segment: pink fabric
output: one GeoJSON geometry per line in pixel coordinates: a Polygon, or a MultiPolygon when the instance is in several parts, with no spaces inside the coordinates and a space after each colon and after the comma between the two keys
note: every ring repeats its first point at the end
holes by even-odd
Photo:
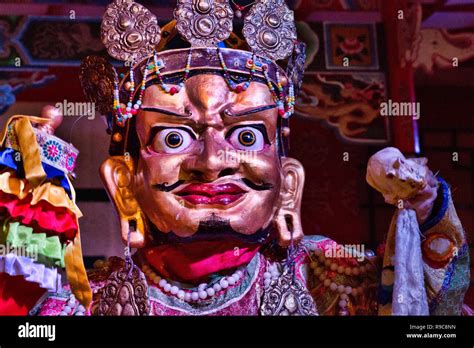
{"type": "Polygon", "coordinates": [[[144,255],[147,262],[163,277],[176,280],[183,282],[198,282],[201,280],[205,280],[207,276],[222,271],[236,268],[240,266],[248,264],[258,251],[260,246],[255,244],[239,245],[235,242],[196,242],[188,244],[184,244],[166,245],[150,248],[144,251],[144,255]]]}
{"type": "Polygon", "coordinates": [[[4,273],[0,273],[0,316],[7,315],[22,316],[26,316],[31,309],[39,299],[45,292],[45,290],[41,288],[35,283],[26,281],[22,276],[11,276],[4,273]]]}
{"type": "Polygon", "coordinates": [[[50,235],[57,234],[68,240],[73,240],[77,232],[78,227],[75,215],[65,208],[61,207],[56,207],[44,201],[41,201],[34,205],[30,205],[31,195],[21,200],[16,196],[0,191],[0,211],[6,210],[10,216],[24,225],[33,227],[37,233],[44,232],[50,235]]]}
{"type": "MultiPolygon", "coordinates": [[[[260,309],[261,301],[264,289],[264,274],[267,264],[266,259],[263,255],[259,255],[260,259],[260,266],[255,277],[255,281],[249,285],[249,290],[243,295],[239,299],[231,298],[219,308],[214,311],[207,313],[207,315],[214,316],[255,316],[260,314],[260,309]]],[[[183,316],[190,315],[189,313],[173,308],[155,298],[150,298],[151,306],[151,316],[183,316]]],[[[55,316],[59,315],[67,303],[67,298],[61,298],[53,296],[43,302],[39,315],[55,316]]],[[[303,251],[296,260],[297,270],[297,276],[301,281],[305,282],[305,277],[301,272],[301,266],[310,262],[308,255],[303,251]]],[[[315,246],[324,249],[334,244],[334,242],[328,239],[318,241],[308,241],[315,246]]],[[[91,281],[91,288],[94,294],[104,286],[104,281],[98,282],[91,281]]],[[[92,306],[97,306],[99,299],[95,295],[92,306]]],[[[84,315],[91,315],[90,308],[84,315]]],[[[149,283],[149,287],[156,287],[156,285],[149,283]]]]}
{"type": "MultiPolygon", "coordinates": [[[[266,270],[264,258],[262,256],[261,261],[261,265],[255,282],[251,286],[250,290],[239,300],[224,307],[208,315],[211,316],[256,316],[260,315],[260,303],[264,286],[264,279],[263,275],[266,270]]],[[[188,313],[171,308],[155,300],[151,300],[152,311],[152,315],[157,316],[185,316],[189,315],[188,313]]]]}

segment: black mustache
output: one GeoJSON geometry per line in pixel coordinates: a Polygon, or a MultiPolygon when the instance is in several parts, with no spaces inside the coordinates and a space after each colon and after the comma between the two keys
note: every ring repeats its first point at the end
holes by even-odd
{"type": "Polygon", "coordinates": [[[153,188],[163,192],[169,192],[173,190],[181,185],[186,181],[182,180],[178,180],[178,181],[171,185],[167,185],[169,184],[167,182],[160,184],[156,184],[152,185],[153,188]]]}
{"type": "MultiPolygon", "coordinates": [[[[258,191],[262,191],[269,190],[273,188],[273,184],[267,183],[257,184],[246,178],[244,178],[240,180],[246,185],[252,189],[258,191]]],[[[166,182],[160,184],[156,184],[152,185],[153,188],[163,192],[169,192],[175,189],[184,183],[185,183],[185,180],[178,180],[178,181],[171,185],[170,185],[166,182]]]]}
{"type": "Polygon", "coordinates": [[[264,183],[258,184],[257,184],[246,178],[244,178],[240,180],[246,185],[252,189],[258,191],[262,191],[269,190],[273,188],[273,184],[262,182],[264,183]]]}
{"type": "Polygon", "coordinates": [[[261,228],[251,235],[244,235],[234,230],[231,226],[229,221],[213,214],[210,216],[205,218],[199,222],[198,231],[193,235],[189,237],[180,237],[172,231],[168,233],[164,233],[156,228],[157,227],[150,223],[154,245],[163,245],[189,243],[203,241],[221,241],[224,239],[230,241],[234,241],[255,244],[261,244],[268,240],[269,236],[273,231],[273,224],[271,223],[267,226],[261,228]]]}

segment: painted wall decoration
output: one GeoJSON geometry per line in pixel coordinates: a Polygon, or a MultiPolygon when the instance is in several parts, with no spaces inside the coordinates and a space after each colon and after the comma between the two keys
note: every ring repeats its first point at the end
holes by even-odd
{"type": "Polygon", "coordinates": [[[421,41],[421,36],[420,32],[422,20],[422,5],[419,3],[407,4],[404,20],[398,20],[396,23],[398,42],[399,59],[401,67],[403,68],[408,64],[412,64],[416,59],[421,41]]]}
{"type": "Polygon", "coordinates": [[[90,54],[105,55],[105,50],[100,39],[100,18],[72,20],[68,17],[56,16],[0,16],[0,70],[11,69],[31,69],[31,67],[54,66],[79,66],[81,59],[90,54]]]}
{"type": "Polygon", "coordinates": [[[326,68],[330,70],[333,69],[356,70],[375,70],[379,69],[379,64],[377,48],[376,27],[374,23],[364,24],[355,24],[324,22],[324,36],[325,46],[326,68]]]}
{"type": "Polygon", "coordinates": [[[55,75],[48,74],[46,69],[42,69],[37,71],[24,71],[20,72],[16,71],[0,71],[0,116],[12,105],[16,102],[16,96],[27,88],[37,88],[45,86],[49,82],[55,79],[55,75]]]}
{"type": "Polygon", "coordinates": [[[54,65],[79,65],[81,60],[86,56],[92,54],[100,54],[105,51],[100,39],[100,22],[96,19],[82,19],[79,21],[71,20],[67,17],[33,16],[28,18],[18,36],[17,40],[23,50],[27,64],[39,66],[54,65]]]}
{"type": "Polygon", "coordinates": [[[386,85],[384,73],[340,73],[314,72],[306,75],[300,97],[296,104],[297,115],[307,118],[321,121],[334,129],[340,138],[351,143],[376,144],[384,144],[389,142],[389,121],[387,117],[382,117],[380,113],[381,105],[386,98],[386,85]]]}
{"type": "Polygon", "coordinates": [[[416,59],[413,64],[413,68],[420,68],[429,74],[433,73],[435,68],[444,69],[449,69],[454,67],[462,62],[466,61],[474,57],[474,33],[470,32],[453,34],[449,33],[447,30],[430,28],[420,30],[421,38],[416,55],[416,59]]]}
{"type": "Polygon", "coordinates": [[[413,3],[408,5],[404,21],[397,21],[398,44],[400,57],[399,58],[400,64],[402,68],[409,64],[416,68],[422,69],[425,73],[432,74],[436,68],[443,69],[450,69],[474,57],[474,32],[468,32],[451,34],[448,30],[436,28],[421,28],[423,11],[421,3],[413,3]]]}
{"type": "Polygon", "coordinates": [[[296,13],[296,19],[303,19],[310,15],[315,11],[378,11],[380,8],[380,0],[296,0],[294,8],[296,13]]]}
{"type": "MultiPolygon", "coordinates": [[[[100,39],[100,18],[82,18],[78,20],[72,20],[68,17],[52,16],[0,16],[0,114],[4,113],[21,95],[26,89],[44,87],[51,84],[64,83],[68,85],[68,89],[60,89],[65,93],[75,93],[69,78],[70,71],[64,69],[58,74],[57,67],[67,66],[73,68],[78,67],[82,59],[89,54],[105,55],[105,50],[100,39]]],[[[47,90],[42,89],[34,95],[38,98],[47,90]]],[[[74,100],[74,96],[64,96],[74,100]]]]}
{"type": "Polygon", "coordinates": [[[23,50],[19,41],[18,43],[18,38],[19,34],[24,27],[24,24],[27,18],[22,16],[0,16],[0,68],[10,68],[15,67],[15,59],[19,57],[22,58],[23,56],[23,50]]]}

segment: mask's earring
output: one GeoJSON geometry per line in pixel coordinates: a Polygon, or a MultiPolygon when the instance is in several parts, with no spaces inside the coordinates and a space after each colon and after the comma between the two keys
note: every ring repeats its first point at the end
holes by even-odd
{"type": "Polygon", "coordinates": [[[105,285],[99,304],[98,315],[105,316],[147,316],[150,312],[150,305],[148,295],[148,287],[145,276],[141,270],[134,264],[131,254],[130,245],[130,236],[132,231],[128,232],[127,245],[124,250],[125,264],[123,268],[112,273],[109,277],[105,285]]]}
{"type": "Polygon", "coordinates": [[[291,238],[290,245],[287,250],[287,258],[284,263],[283,268],[283,273],[277,278],[271,281],[264,294],[263,300],[263,304],[261,308],[261,314],[268,316],[277,316],[281,315],[290,316],[315,316],[319,315],[314,301],[307,289],[296,276],[295,267],[295,259],[298,252],[298,247],[295,247],[293,239],[293,231],[291,231],[291,238]]]}

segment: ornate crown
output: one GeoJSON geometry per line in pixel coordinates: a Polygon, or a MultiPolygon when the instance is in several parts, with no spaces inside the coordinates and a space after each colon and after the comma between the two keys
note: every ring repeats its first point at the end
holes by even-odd
{"type": "Polygon", "coordinates": [[[143,6],[131,0],[116,0],[106,8],[101,27],[103,42],[112,58],[125,62],[128,71],[119,76],[111,64],[101,57],[87,57],[82,64],[81,81],[88,99],[95,103],[99,113],[111,115],[109,125],[113,132],[111,153],[123,152],[127,147],[127,141],[123,135],[129,133],[127,125],[140,108],[144,90],[149,84],[158,84],[163,92],[173,95],[179,92],[190,76],[206,72],[219,73],[224,77],[230,90],[236,94],[245,91],[254,79],[267,84],[283,119],[288,119],[294,111],[295,93],[301,86],[305,60],[305,45],[297,40],[293,11],[289,9],[284,0],[257,0],[245,6],[240,6],[232,2],[236,8],[235,14],[228,0],[178,0],[173,20],[161,29],[156,17],[143,6]],[[233,31],[234,14],[238,17],[242,16],[241,11],[249,9],[243,20],[243,39],[233,31]],[[178,37],[187,42],[189,47],[168,49],[178,37]],[[275,62],[280,60],[281,66],[275,62]]]}

